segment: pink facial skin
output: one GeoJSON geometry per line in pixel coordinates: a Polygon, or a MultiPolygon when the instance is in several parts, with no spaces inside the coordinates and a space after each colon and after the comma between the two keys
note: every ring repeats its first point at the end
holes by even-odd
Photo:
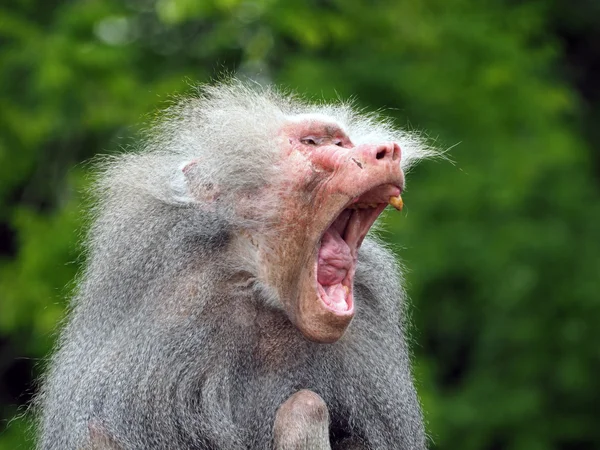
{"type": "Polygon", "coordinates": [[[308,339],[319,342],[334,342],[341,338],[354,315],[353,282],[359,248],[369,229],[386,206],[390,198],[401,194],[405,178],[400,167],[401,152],[398,144],[391,142],[367,144],[355,146],[339,127],[330,123],[308,119],[302,122],[291,122],[281,130],[279,137],[282,154],[280,167],[285,184],[281,189],[282,200],[276,228],[279,241],[261,255],[265,262],[267,283],[276,288],[291,321],[308,339]]]}

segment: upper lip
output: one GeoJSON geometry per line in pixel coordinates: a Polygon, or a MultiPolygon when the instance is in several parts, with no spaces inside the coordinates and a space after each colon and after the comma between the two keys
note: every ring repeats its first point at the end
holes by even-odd
{"type": "Polygon", "coordinates": [[[394,197],[401,194],[403,191],[403,183],[399,184],[391,183],[382,183],[366,189],[361,193],[355,197],[346,205],[344,209],[355,203],[362,201],[362,202],[382,204],[382,203],[389,204],[389,197],[394,197]]]}

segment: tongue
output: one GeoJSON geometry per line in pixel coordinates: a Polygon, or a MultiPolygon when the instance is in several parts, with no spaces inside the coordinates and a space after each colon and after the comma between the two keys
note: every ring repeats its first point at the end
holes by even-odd
{"type": "Polygon", "coordinates": [[[319,255],[317,274],[317,281],[324,287],[336,285],[343,281],[352,265],[353,260],[349,247],[336,229],[332,227],[323,235],[319,255]]]}

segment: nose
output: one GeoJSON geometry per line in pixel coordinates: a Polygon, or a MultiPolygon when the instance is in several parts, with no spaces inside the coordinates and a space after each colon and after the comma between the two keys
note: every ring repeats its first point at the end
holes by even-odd
{"type": "Polygon", "coordinates": [[[377,144],[369,144],[359,147],[357,150],[361,158],[366,162],[372,164],[383,164],[393,162],[399,162],[401,157],[401,150],[399,145],[394,142],[387,142],[389,143],[377,144]]]}

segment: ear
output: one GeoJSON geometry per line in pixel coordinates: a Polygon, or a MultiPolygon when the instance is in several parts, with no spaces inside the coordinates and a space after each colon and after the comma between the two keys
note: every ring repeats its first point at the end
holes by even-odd
{"type": "Polygon", "coordinates": [[[202,167],[198,158],[194,160],[186,161],[180,165],[174,181],[172,184],[175,194],[175,198],[179,201],[186,203],[197,202],[213,202],[219,197],[220,191],[212,182],[207,182],[202,173],[202,167]]]}
{"type": "Polygon", "coordinates": [[[197,158],[196,160],[188,161],[182,164],[180,168],[181,171],[184,175],[185,176],[192,172],[198,165],[199,160],[197,158]]]}

